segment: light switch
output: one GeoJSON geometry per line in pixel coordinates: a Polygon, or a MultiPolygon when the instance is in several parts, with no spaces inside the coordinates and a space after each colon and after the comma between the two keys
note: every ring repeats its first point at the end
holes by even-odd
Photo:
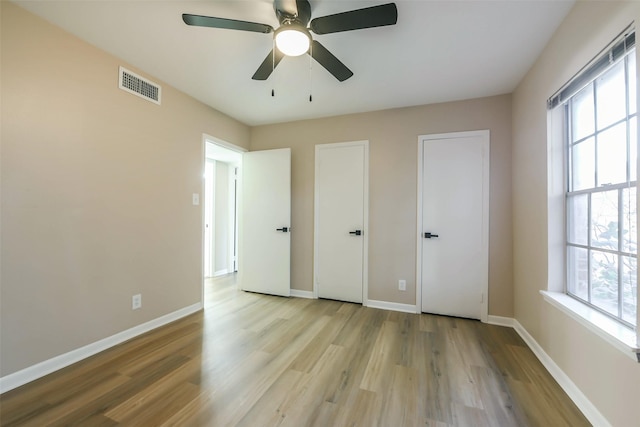
{"type": "Polygon", "coordinates": [[[192,196],[192,203],[195,207],[196,206],[200,204],[200,198],[198,193],[193,193],[192,196]]]}

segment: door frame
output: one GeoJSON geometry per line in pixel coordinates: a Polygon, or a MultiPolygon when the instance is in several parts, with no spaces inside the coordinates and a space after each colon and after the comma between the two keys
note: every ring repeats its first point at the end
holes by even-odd
{"type": "Polygon", "coordinates": [[[205,271],[204,275],[205,279],[213,277],[215,260],[215,224],[210,224],[211,226],[209,230],[207,230],[206,225],[207,221],[215,218],[215,182],[216,164],[214,159],[210,158],[205,155],[205,168],[203,194],[202,201],[204,213],[204,221],[205,225],[204,234],[204,242],[203,267],[205,271]],[[213,188],[207,188],[207,166],[211,163],[212,172],[211,183],[213,184],[213,188]],[[207,204],[211,202],[211,210],[208,217],[207,215],[207,204]],[[206,274],[206,265],[209,264],[209,275],[206,274]],[[207,242],[207,231],[209,231],[210,237],[207,242]],[[208,248],[209,255],[207,261],[206,257],[208,248]]]}
{"type": "Polygon", "coordinates": [[[312,284],[313,294],[314,299],[319,299],[317,282],[318,250],[318,239],[315,238],[318,234],[319,200],[319,181],[318,177],[319,167],[319,151],[323,149],[330,148],[356,146],[362,146],[364,149],[364,183],[363,236],[363,269],[362,276],[363,280],[362,289],[362,306],[368,306],[368,261],[369,211],[369,140],[361,140],[359,141],[341,142],[337,143],[315,144],[315,157],[314,161],[315,167],[314,173],[314,260],[312,284]]]}
{"type": "MultiPolygon", "coordinates": [[[[200,258],[201,262],[201,303],[204,304],[205,300],[204,294],[205,278],[204,270],[205,240],[205,228],[206,223],[205,210],[205,168],[207,160],[207,143],[215,145],[227,150],[241,154],[248,151],[248,150],[240,146],[228,142],[216,137],[202,133],[201,152],[201,178],[200,193],[202,196],[200,201],[201,229],[200,235],[201,241],[201,254],[200,258]]],[[[239,187],[236,196],[238,200],[240,196],[240,190],[239,187]]],[[[240,216],[240,211],[235,214],[240,216]]],[[[238,168],[242,168],[241,164],[239,164],[238,168]]]]}
{"type": "Polygon", "coordinates": [[[430,140],[453,139],[476,137],[482,138],[482,143],[486,157],[483,163],[483,187],[487,189],[483,196],[483,216],[487,219],[483,223],[482,238],[486,243],[487,251],[486,256],[487,260],[486,269],[487,278],[484,289],[482,291],[483,295],[481,303],[481,321],[485,324],[488,320],[488,291],[489,279],[488,275],[489,265],[489,225],[490,219],[489,215],[490,193],[490,130],[478,130],[473,131],[420,135],[418,141],[417,217],[416,264],[416,313],[422,313],[422,251],[423,239],[422,234],[424,229],[423,218],[423,189],[424,167],[423,162],[424,146],[424,142],[430,140]]]}

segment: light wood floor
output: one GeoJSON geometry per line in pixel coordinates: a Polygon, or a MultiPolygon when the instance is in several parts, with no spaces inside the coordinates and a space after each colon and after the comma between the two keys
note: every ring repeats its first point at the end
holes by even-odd
{"type": "Polygon", "coordinates": [[[42,379],[0,396],[1,426],[83,425],[88,426],[421,426],[577,426],[590,425],[513,330],[455,318],[398,313],[327,300],[288,299],[236,291],[233,276],[207,282],[205,310],[147,334],[42,379]]]}

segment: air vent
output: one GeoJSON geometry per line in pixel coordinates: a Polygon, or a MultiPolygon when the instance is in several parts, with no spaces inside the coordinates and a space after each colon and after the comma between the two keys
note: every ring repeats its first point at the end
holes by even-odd
{"type": "Polygon", "coordinates": [[[119,71],[119,88],[133,94],[160,105],[161,93],[161,87],[155,83],[148,80],[120,66],[119,71]]]}

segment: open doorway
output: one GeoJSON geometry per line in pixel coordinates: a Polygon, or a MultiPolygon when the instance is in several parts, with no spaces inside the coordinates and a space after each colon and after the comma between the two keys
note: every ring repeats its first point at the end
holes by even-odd
{"type": "Polygon", "coordinates": [[[205,136],[204,213],[204,244],[203,253],[204,277],[208,278],[236,272],[238,268],[238,181],[242,160],[243,149],[209,136],[205,136]]]}

